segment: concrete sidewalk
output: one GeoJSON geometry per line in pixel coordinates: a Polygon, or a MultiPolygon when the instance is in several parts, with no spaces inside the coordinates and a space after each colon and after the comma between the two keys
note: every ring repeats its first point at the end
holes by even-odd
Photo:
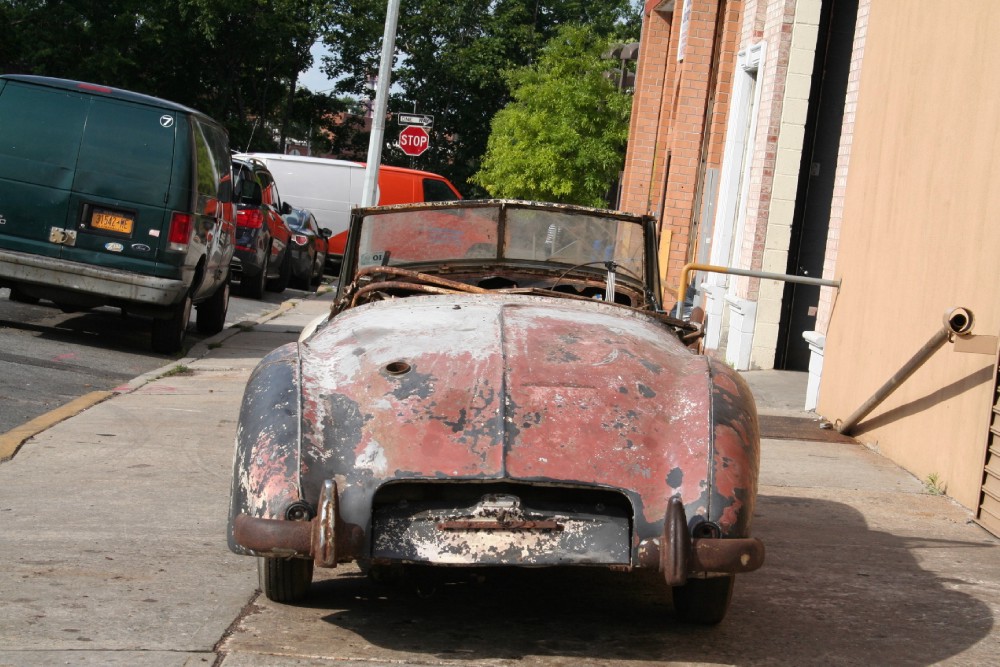
{"type": "Polygon", "coordinates": [[[257,582],[254,560],[229,553],[225,536],[236,424],[243,390],[252,369],[267,352],[298,337],[301,328],[330,309],[332,292],[322,296],[289,302],[259,322],[239,325],[195,346],[187,356],[116,389],[113,396],[51,426],[24,443],[12,460],[0,464],[0,601],[0,666],[73,664],[155,666],[213,664],[214,647],[254,594],[257,582]]]}
{"type": "MultiPolygon", "coordinates": [[[[224,540],[235,430],[243,387],[256,362],[274,347],[295,340],[303,327],[330,308],[332,294],[292,302],[257,324],[233,328],[193,349],[189,356],[119,388],[113,396],[33,436],[0,473],[0,665],[212,665],[220,641],[253,596],[257,586],[254,560],[229,553],[224,540]]],[[[769,438],[763,441],[760,492],[754,530],[768,547],[764,569],[739,579],[733,611],[719,630],[693,635],[694,647],[712,641],[711,664],[995,664],[1000,658],[1000,542],[973,523],[970,513],[947,498],[929,494],[918,480],[859,444],[769,438]]],[[[746,373],[762,415],[809,418],[801,409],[805,393],[805,374],[761,371],[746,373]]],[[[241,654],[238,636],[228,643],[224,664],[268,664],[268,658],[241,654]]],[[[352,655],[343,644],[329,647],[342,660],[378,660],[371,652],[352,655]]]]}

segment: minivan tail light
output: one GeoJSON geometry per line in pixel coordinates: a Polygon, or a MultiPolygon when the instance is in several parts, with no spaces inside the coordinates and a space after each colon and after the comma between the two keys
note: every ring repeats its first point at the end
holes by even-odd
{"type": "Polygon", "coordinates": [[[237,225],[246,228],[257,229],[262,227],[264,217],[262,212],[258,209],[248,209],[244,210],[239,210],[237,214],[237,225]]]}
{"type": "Polygon", "coordinates": [[[293,242],[300,246],[306,246],[308,243],[308,237],[304,235],[297,234],[292,236],[293,242]]]}
{"type": "Polygon", "coordinates": [[[177,212],[173,212],[171,218],[168,236],[168,249],[176,251],[186,251],[188,246],[193,228],[193,216],[189,214],[177,212]]]}

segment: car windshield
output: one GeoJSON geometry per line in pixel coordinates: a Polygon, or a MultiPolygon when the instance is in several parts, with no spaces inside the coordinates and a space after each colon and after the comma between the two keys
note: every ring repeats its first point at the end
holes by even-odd
{"type": "Polygon", "coordinates": [[[363,218],[358,250],[358,269],[376,265],[397,266],[477,261],[484,262],[556,265],[560,271],[588,266],[600,268],[612,261],[620,271],[641,282],[645,273],[645,246],[644,229],[637,219],[597,210],[589,211],[563,207],[536,207],[512,205],[494,206],[470,206],[377,212],[363,218]]]}

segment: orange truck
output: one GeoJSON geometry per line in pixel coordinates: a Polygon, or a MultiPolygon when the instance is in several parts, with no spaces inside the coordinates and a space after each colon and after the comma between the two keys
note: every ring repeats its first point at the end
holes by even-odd
{"type": "MultiPolygon", "coordinates": [[[[351,210],[361,204],[366,164],[342,160],[270,153],[248,153],[235,157],[252,157],[264,162],[273,176],[282,199],[294,207],[311,211],[320,226],[330,231],[326,270],[336,274],[343,256],[351,210]]],[[[438,174],[399,167],[381,166],[379,171],[377,201],[379,205],[460,200],[461,195],[451,182],[438,174]]]]}

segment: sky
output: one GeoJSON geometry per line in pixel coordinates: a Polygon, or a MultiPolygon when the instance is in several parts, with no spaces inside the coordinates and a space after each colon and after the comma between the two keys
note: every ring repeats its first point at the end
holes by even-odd
{"type": "Polygon", "coordinates": [[[311,53],[313,57],[313,66],[307,71],[301,74],[298,79],[298,85],[307,88],[314,93],[322,93],[329,92],[334,86],[334,82],[326,77],[321,71],[322,61],[322,56],[329,52],[321,42],[317,42],[311,49],[311,53]]]}

